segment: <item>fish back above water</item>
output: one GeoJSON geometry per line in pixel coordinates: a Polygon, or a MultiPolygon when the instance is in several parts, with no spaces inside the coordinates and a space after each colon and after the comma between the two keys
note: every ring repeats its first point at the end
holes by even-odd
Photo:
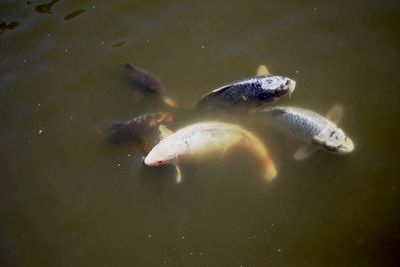
{"type": "Polygon", "coordinates": [[[244,108],[248,110],[252,110],[258,108],[264,104],[275,100],[287,94],[291,94],[294,90],[296,84],[294,80],[281,76],[268,75],[270,76],[257,76],[251,77],[223,86],[208,93],[199,99],[196,105],[198,107],[209,107],[230,108],[234,107],[239,108],[244,108]]]}

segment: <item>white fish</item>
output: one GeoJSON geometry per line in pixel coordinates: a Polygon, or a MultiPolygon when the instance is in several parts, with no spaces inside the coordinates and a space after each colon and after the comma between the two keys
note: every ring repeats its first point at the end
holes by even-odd
{"type": "MultiPolygon", "coordinates": [[[[150,152],[145,159],[144,163],[149,166],[160,166],[168,164],[172,164],[176,166],[180,162],[187,159],[205,156],[213,152],[223,152],[235,145],[241,145],[251,150],[262,159],[264,170],[264,176],[269,181],[275,178],[277,174],[276,167],[263,143],[253,134],[239,126],[234,124],[212,121],[207,122],[202,122],[190,125],[179,130],[174,133],[167,133],[165,138],[158,143],[150,152]]],[[[179,168],[177,167],[178,174],[177,179],[177,183],[181,180],[179,168]]]]}

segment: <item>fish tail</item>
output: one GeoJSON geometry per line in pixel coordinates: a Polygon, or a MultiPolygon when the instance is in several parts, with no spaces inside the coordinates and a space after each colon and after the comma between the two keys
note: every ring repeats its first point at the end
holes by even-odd
{"type": "Polygon", "coordinates": [[[276,166],[274,162],[271,158],[264,144],[253,134],[251,132],[245,131],[245,134],[247,138],[251,145],[251,149],[262,159],[264,170],[264,176],[268,181],[272,181],[277,175],[277,171],[276,166]]]}

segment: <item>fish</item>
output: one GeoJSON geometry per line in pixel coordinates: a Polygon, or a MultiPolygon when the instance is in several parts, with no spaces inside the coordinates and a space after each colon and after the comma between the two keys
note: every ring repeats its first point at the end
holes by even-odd
{"type": "Polygon", "coordinates": [[[153,95],[160,96],[165,104],[172,107],[176,107],[176,102],[171,98],[164,95],[166,90],[160,79],[155,75],[145,70],[127,63],[124,65],[125,75],[128,80],[129,81],[140,87],[143,93],[153,95]]]}
{"type": "Polygon", "coordinates": [[[337,126],[343,115],[343,109],[342,105],[338,104],[333,106],[326,116],[321,115],[313,111],[304,108],[284,106],[278,106],[264,109],[259,112],[264,117],[266,113],[269,119],[272,119],[275,124],[288,131],[293,135],[306,143],[299,147],[295,152],[293,156],[296,160],[303,160],[311,155],[319,149],[321,149],[339,154],[348,154],[354,150],[354,144],[350,137],[348,137],[342,129],[337,126]]]}
{"type": "Polygon", "coordinates": [[[283,76],[271,75],[268,70],[263,64],[259,68],[256,76],[246,78],[220,87],[206,94],[199,99],[195,105],[199,108],[206,107],[231,108],[245,109],[251,111],[258,109],[265,104],[276,100],[288,94],[290,96],[296,88],[296,82],[289,78],[283,76]]]}
{"type": "Polygon", "coordinates": [[[143,90],[143,92],[151,94],[161,95],[165,93],[165,89],[163,85],[157,76],[149,72],[138,67],[133,66],[130,64],[125,64],[124,67],[126,76],[128,80],[132,82],[138,86],[143,90]]]}
{"type": "Polygon", "coordinates": [[[165,132],[165,138],[160,141],[150,152],[144,159],[144,164],[148,166],[162,166],[168,164],[174,165],[178,174],[175,180],[179,183],[181,180],[181,174],[178,164],[189,159],[207,156],[212,153],[221,152],[225,152],[230,148],[237,145],[241,145],[254,152],[262,160],[264,169],[264,177],[269,181],[273,180],[277,175],[276,167],[267,150],[263,143],[251,132],[235,124],[216,121],[204,121],[184,127],[175,132],[165,132]]]}
{"type": "Polygon", "coordinates": [[[160,135],[159,128],[160,124],[167,125],[174,120],[174,116],[172,114],[164,112],[156,112],[154,113],[148,113],[140,115],[130,120],[125,122],[115,123],[105,129],[104,133],[106,141],[113,144],[119,144],[134,140],[137,141],[143,142],[144,151],[148,153],[160,140],[160,135]]]}

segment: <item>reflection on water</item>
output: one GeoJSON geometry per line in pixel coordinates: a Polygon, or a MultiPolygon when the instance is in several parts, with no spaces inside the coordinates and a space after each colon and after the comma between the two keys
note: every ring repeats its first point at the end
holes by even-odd
{"type": "Polygon", "coordinates": [[[297,1],[287,0],[266,2],[261,0],[149,1],[53,1],[1,1],[0,6],[1,29],[0,42],[0,243],[0,266],[257,266],[399,266],[400,220],[397,140],[400,133],[397,117],[399,113],[400,79],[398,74],[400,23],[400,7],[398,1],[297,1]],[[297,83],[293,96],[272,104],[300,106],[323,114],[337,102],[344,106],[344,116],[340,125],[353,140],[356,148],[353,153],[343,156],[320,152],[301,162],[293,161],[292,154],[302,144],[250,116],[244,118],[232,113],[193,112],[192,106],[199,97],[220,86],[253,75],[257,66],[264,63],[275,74],[293,78],[297,83]],[[175,184],[175,171],[172,167],[152,168],[143,165],[143,149],[130,142],[119,145],[108,144],[96,129],[143,114],[157,112],[172,112],[176,118],[172,130],[203,120],[218,120],[234,123],[252,131],[267,145],[279,171],[278,177],[270,184],[260,179],[260,162],[247,150],[232,151],[227,157],[211,157],[204,160],[182,164],[183,183],[175,184]],[[166,93],[185,108],[171,110],[160,98],[144,95],[122,79],[121,66],[127,62],[156,74],[165,85],[166,93]],[[80,18],[64,21],[64,16],[75,10],[86,10],[80,18]],[[33,7],[48,2],[41,10],[50,15],[38,14],[33,7]],[[12,30],[6,28],[13,20],[21,24],[12,30]]]}

